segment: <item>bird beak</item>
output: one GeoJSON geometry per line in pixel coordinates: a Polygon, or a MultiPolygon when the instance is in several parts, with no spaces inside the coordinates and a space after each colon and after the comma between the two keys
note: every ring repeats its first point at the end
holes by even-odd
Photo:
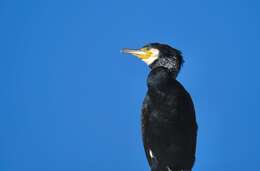
{"type": "Polygon", "coordinates": [[[146,52],[140,49],[133,49],[123,48],[121,51],[122,53],[129,54],[133,55],[141,59],[144,59],[145,55],[146,57],[146,52]]]}

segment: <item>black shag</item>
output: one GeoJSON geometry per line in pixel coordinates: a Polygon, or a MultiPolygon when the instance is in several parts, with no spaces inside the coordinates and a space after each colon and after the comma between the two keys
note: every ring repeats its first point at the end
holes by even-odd
{"type": "Polygon", "coordinates": [[[180,51],[165,44],[155,43],[151,43],[140,49],[123,49],[123,52],[136,56],[145,62],[152,69],[148,76],[147,81],[148,90],[142,106],[142,132],[144,148],[151,170],[152,171],[189,171],[192,169],[195,159],[197,131],[197,126],[194,107],[191,97],[181,84],[176,78],[180,70],[183,63],[183,58],[180,51]]]}

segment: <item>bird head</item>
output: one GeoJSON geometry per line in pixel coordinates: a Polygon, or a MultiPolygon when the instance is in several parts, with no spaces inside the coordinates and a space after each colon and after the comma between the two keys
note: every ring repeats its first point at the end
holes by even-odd
{"type": "Polygon", "coordinates": [[[170,46],[165,44],[155,43],[151,43],[146,45],[139,49],[130,49],[126,48],[122,49],[123,54],[124,53],[131,54],[137,57],[146,63],[149,67],[153,69],[160,66],[165,67],[177,73],[179,72],[183,63],[183,58],[180,51],[170,46]]]}

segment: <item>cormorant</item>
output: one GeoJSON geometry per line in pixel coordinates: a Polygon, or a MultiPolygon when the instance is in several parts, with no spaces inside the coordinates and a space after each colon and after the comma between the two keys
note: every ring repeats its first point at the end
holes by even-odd
{"type": "Polygon", "coordinates": [[[139,49],[128,49],[126,48],[121,51],[136,56],[145,62],[152,69],[148,76],[147,81],[148,90],[143,102],[141,122],[142,122],[142,134],[144,147],[147,159],[150,165],[151,171],[189,171],[192,169],[195,159],[197,128],[194,106],[190,95],[176,78],[180,70],[183,63],[183,58],[180,51],[166,44],[154,43],[150,43],[139,49]]]}

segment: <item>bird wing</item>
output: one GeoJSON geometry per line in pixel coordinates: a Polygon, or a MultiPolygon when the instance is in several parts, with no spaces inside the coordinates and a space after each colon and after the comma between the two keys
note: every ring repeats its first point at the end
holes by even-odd
{"type": "Polygon", "coordinates": [[[194,161],[194,157],[196,142],[196,133],[197,127],[195,119],[195,113],[193,104],[190,96],[179,82],[172,78],[171,73],[166,68],[160,67],[154,70],[149,74],[147,82],[148,84],[148,92],[143,104],[142,115],[142,127],[144,146],[147,158],[151,167],[160,167],[167,168],[165,167],[175,168],[180,166],[190,168],[194,161]]]}

